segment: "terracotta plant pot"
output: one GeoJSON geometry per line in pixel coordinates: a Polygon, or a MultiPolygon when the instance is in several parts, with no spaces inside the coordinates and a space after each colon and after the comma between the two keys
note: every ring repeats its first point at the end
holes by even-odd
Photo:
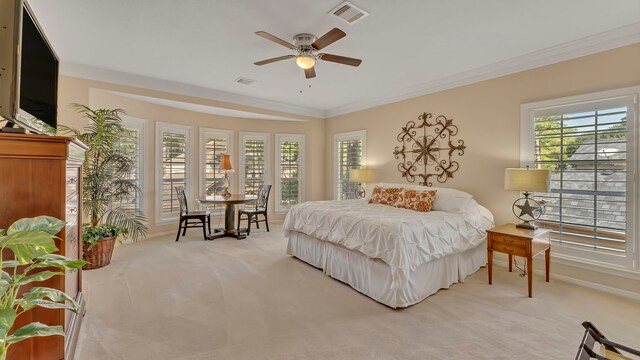
{"type": "Polygon", "coordinates": [[[99,240],[89,251],[89,244],[83,244],[83,260],[84,260],[90,263],[82,267],[86,270],[94,269],[103,267],[109,264],[111,260],[116,239],[116,237],[109,237],[99,240]]]}

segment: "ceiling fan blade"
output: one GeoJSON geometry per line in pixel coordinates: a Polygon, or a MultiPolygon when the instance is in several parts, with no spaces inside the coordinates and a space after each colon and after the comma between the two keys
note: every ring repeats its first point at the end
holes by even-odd
{"type": "Polygon", "coordinates": [[[256,31],[255,34],[262,37],[277,43],[286,47],[290,49],[295,50],[296,48],[294,45],[288,42],[268,33],[264,31],[256,31]]]}
{"type": "Polygon", "coordinates": [[[324,35],[318,39],[311,45],[314,49],[319,50],[329,45],[346,36],[346,34],[341,30],[337,28],[334,28],[328,32],[324,35]]]}
{"type": "Polygon", "coordinates": [[[306,69],[304,71],[305,76],[307,79],[314,78],[316,75],[314,67],[310,67],[312,68],[306,69]]]}
{"type": "Polygon", "coordinates": [[[294,55],[284,55],[286,56],[275,57],[277,58],[272,58],[256,62],[254,62],[254,64],[259,66],[279,61],[288,59],[293,58],[296,56],[294,55]]]}
{"type": "Polygon", "coordinates": [[[363,60],[359,59],[347,57],[337,55],[322,53],[317,55],[321,60],[333,62],[356,67],[360,65],[362,61],[363,60]]]}

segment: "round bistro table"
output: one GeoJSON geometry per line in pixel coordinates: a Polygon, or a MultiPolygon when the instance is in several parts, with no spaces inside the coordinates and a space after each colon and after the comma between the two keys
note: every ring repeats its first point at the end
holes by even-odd
{"type": "Polygon", "coordinates": [[[212,195],[200,198],[197,200],[202,204],[220,205],[225,204],[225,225],[224,229],[215,229],[215,231],[207,236],[207,240],[212,240],[223,237],[233,237],[239,239],[243,239],[247,236],[246,232],[241,232],[240,229],[235,229],[235,211],[236,205],[257,201],[257,195],[232,194],[231,196],[227,197],[220,195],[212,195]]]}

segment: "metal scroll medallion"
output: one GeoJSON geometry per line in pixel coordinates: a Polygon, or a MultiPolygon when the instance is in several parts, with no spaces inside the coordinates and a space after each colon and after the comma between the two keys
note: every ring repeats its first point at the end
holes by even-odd
{"type": "Polygon", "coordinates": [[[440,184],[453,177],[453,173],[459,169],[459,163],[451,158],[456,155],[462,156],[466,147],[463,140],[456,140],[451,139],[458,134],[458,127],[453,124],[453,120],[441,114],[434,119],[431,113],[424,113],[418,117],[418,124],[410,120],[397,137],[400,146],[396,146],[393,153],[396,159],[401,160],[397,168],[409,182],[414,182],[417,178],[421,179],[419,185],[433,186],[432,177],[436,179],[440,184]]]}

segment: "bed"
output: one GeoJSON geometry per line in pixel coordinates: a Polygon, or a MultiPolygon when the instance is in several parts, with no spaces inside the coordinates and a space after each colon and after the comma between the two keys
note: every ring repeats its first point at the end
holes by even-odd
{"type": "Polygon", "coordinates": [[[284,234],[288,239],[287,253],[315,267],[322,269],[326,275],[349,284],[352,288],[391,308],[407,307],[417,303],[441,289],[463,280],[486,264],[486,230],[492,227],[494,223],[492,214],[476,202],[471,195],[454,189],[442,188],[428,188],[414,185],[379,183],[380,188],[401,187],[407,189],[437,191],[431,212],[421,212],[379,204],[369,204],[367,199],[332,201],[312,201],[293,206],[288,213],[283,225],[284,234]]]}

